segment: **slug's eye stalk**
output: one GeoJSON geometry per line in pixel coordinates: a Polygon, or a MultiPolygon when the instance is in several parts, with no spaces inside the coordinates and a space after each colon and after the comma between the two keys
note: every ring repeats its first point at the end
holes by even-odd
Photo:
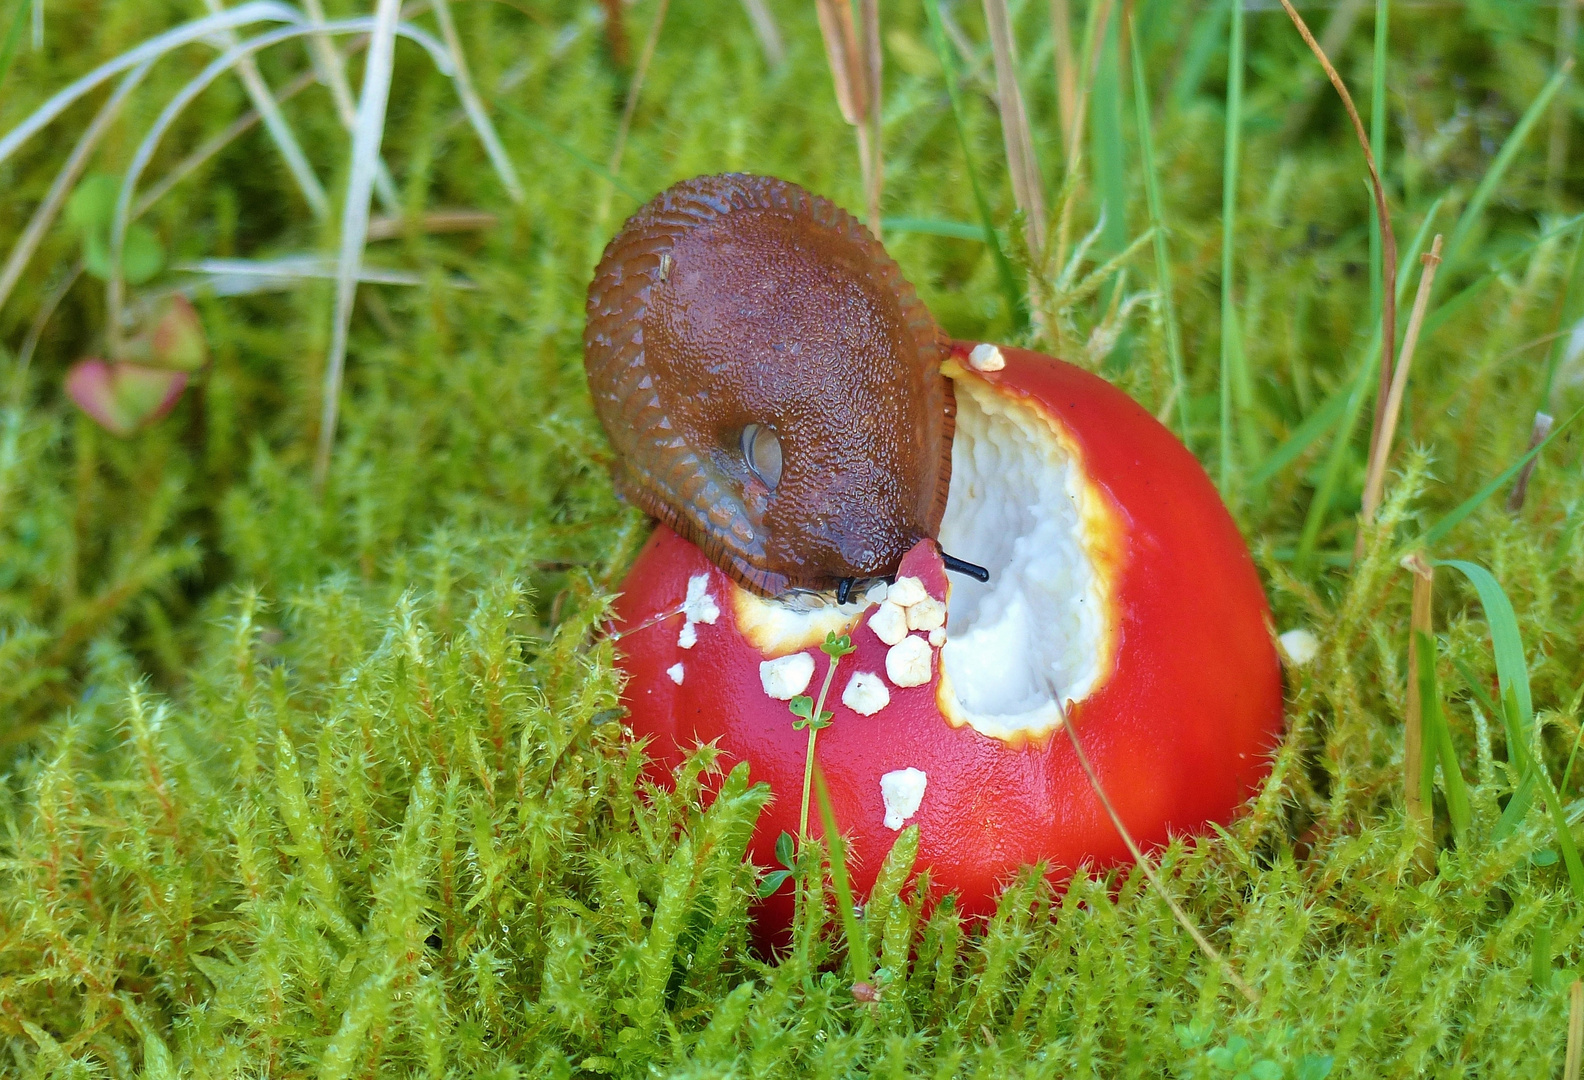
{"type": "Polygon", "coordinates": [[[780,441],[774,432],[766,426],[758,424],[749,424],[744,428],[741,439],[742,452],[749,470],[772,493],[777,487],[781,478],[783,461],[780,441]]]}
{"type": "Polygon", "coordinates": [[[589,289],[584,360],[596,411],[617,452],[616,482],[635,503],[691,541],[735,580],[765,596],[792,588],[834,589],[842,579],[890,576],[917,540],[936,536],[945,507],[956,407],[950,383],[941,371],[947,343],[876,237],[845,211],[783,180],[739,174],[696,178],[672,187],[635,214],[607,248],[589,289]]]}

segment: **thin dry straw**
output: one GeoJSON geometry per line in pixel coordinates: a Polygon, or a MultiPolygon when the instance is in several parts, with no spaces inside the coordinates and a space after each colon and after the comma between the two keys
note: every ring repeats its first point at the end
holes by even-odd
{"type": "Polygon", "coordinates": [[[179,25],[107,61],[55,93],[21,123],[0,139],[0,163],[4,162],[25,142],[45,127],[80,98],[110,79],[147,61],[155,60],[180,47],[222,31],[259,22],[302,23],[302,16],[294,7],[271,0],[254,0],[235,9],[179,25]]]}
{"type": "MultiPolygon", "coordinates": [[[[1443,236],[1438,233],[1433,239],[1431,251],[1421,257],[1423,268],[1410,318],[1385,404],[1380,435],[1371,450],[1362,502],[1362,521],[1365,526],[1371,524],[1382,500],[1386,470],[1416,345],[1421,332],[1441,255],[1443,236]]],[[[1361,553],[1365,533],[1361,528],[1358,540],[1360,547],[1356,555],[1361,553]]]]}
{"type": "Polygon", "coordinates": [[[1077,105],[1077,78],[1071,31],[1071,16],[1069,0],[1050,0],[1050,16],[1052,24],[1053,58],[1062,146],[1064,153],[1071,140],[1077,105]]]}
{"type": "Polygon", "coordinates": [[[846,122],[855,127],[870,230],[878,236],[880,232],[880,206],[883,183],[879,118],[880,58],[877,0],[860,0],[861,37],[854,23],[851,5],[844,0],[816,0],[816,11],[839,107],[846,122]]]}
{"type": "MultiPolygon", "coordinates": [[[[614,178],[619,176],[626,143],[630,132],[631,125],[647,74],[658,44],[668,10],[669,0],[659,0],[659,4],[652,22],[638,66],[630,82],[612,154],[608,166],[608,173],[614,178]]],[[[596,219],[603,221],[609,210],[614,183],[606,186],[596,219]]]]}
{"type": "Polygon", "coordinates": [[[46,326],[61,302],[80,278],[85,268],[85,262],[80,258],[48,294],[40,305],[19,353],[13,381],[12,402],[13,408],[21,405],[26,386],[26,376],[32,359],[42,338],[46,326]]]}
{"type": "Polygon", "coordinates": [[[1403,558],[1402,564],[1413,576],[1408,660],[1408,689],[1405,713],[1403,778],[1404,814],[1415,862],[1420,871],[1428,873],[1434,861],[1431,807],[1426,799],[1424,709],[1418,676],[1420,637],[1432,632],[1432,599],[1434,568],[1418,551],[1403,558]]]}
{"type": "Polygon", "coordinates": [[[1027,242],[1037,262],[1043,255],[1046,233],[1046,212],[1043,188],[1025,104],[1017,78],[1015,46],[1005,0],[982,0],[992,48],[997,88],[997,98],[1008,168],[1016,206],[1024,213],[1027,242]]]}
{"type": "Polygon", "coordinates": [[[401,0],[378,0],[353,137],[350,173],[341,226],[341,240],[332,343],[326,369],[322,415],[314,467],[315,488],[321,491],[327,478],[334,441],[350,324],[370,213],[370,198],[382,139],[393,70],[395,40],[401,9],[401,0]]]}
{"type": "MultiPolygon", "coordinates": [[[[334,48],[327,34],[319,33],[310,40],[310,55],[319,79],[329,90],[338,116],[345,130],[351,132],[355,119],[355,105],[345,71],[343,58],[334,48]]],[[[375,190],[388,213],[400,212],[400,199],[393,180],[382,159],[376,177],[375,190]]],[[[327,22],[320,0],[304,0],[304,7],[311,22],[319,27],[327,22]]],[[[279,100],[284,100],[288,95],[283,91],[279,100]]]]}
{"type": "MultiPolygon", "coordinates": [[[[1369,139],[1350,94],[1325,52],[1314,38],[1307,25],[1289,0],[1281,0],[1282,5],[1306,42],[1321,64],[1343,102],[1366,160],[1370,176],[1383,243],[1383,263],[1385,282],[1382,297],[1382,380],[1386,379],[1386,368],[1396,343],[1396,281],[1397,247],[1383,185],[1369,139]]],[[[1377,408],[1375,430],[1371,431],[1370,444],[1372,451],[1380,436],[1381,411],[1377,408]]]]}
{"type": "MultiPolygon", "coordinates": [[[[1566,103],[1567,95],[1563,95],[1563,99],[1553,106],[1546,172],[1548,197],[1554,205],[1560,200],[1562,179],[1567,163],[1571,110],[1566,103]]],[[[1578,23],[1578,0],[1562,0],[1558,5],[1557,28],[1555,38],[1555,60],[1559,69],[1570,59],[1576,46],[1578,23]]]]}
{"type": "Polygon", "coordinates": [[[516,171],[482,102],[473,85],[465,54],[449,8],[449,0],[432,0],[432,7],[442,32],[442,37],[450,53],[457,91],[474,130],[509,196],[515,204],[522,205],[526,199],[526,194],[516,171]]]}
{"type": "MultiPolygon", "coordinates": [[[[1348,41],[1367,0],[1342,0],[1332,11],[1320,36],[1321,47],[1328,56],[1339,56],[1348,41]]],[[[1289,108],[1280,140],[1286,143],[1294,139],[1306,123],[1313,107],[1320,82],[1311,75],[1305,78],[1303,90],[1296,103],[1289,108]]]]}
{"type": "Polygon", "coordinates": [[[778,68],[782,66],[786,59],[785,45],[777,23],[765,0],[742,0],[743,6],[750,20],[753,29],[771,67],[778,68]]]}
{"type": "Polygon", "coordinates": [[[0,271],[0,308],[4,305],[30,260],[66,201],[96,148],[131,93],[146,75],[156,58],[152,57],[145,60],[127,75],[100,109],[78,141],[67,161],[57,173],[50,188],[14,245],[5,265],[0,271]]]}
{"type": "Polygon", "coordinates": [[[1584,1065],[1584,981],[1576,980],[1570,985],[1569,996],[1569,1016],[1565,1063],[1563,1076],[1565,1080],[1580,1080],[1581,1065],[1584,1065]]]}
{"type": "Polygon", "coordinates": [[[1105,34],[1115,0],[1102,0],[1100,6],[1091,10],[1086,27],[1080,62],[1082,69],[1074,111],[1072,127],[1064,150],[1067,175],[1058,222],[1054,261],[1057,266],[1066,265],[1072,217],[1078,201],[1077,193],[1082,163],[1082,140],[1086,124],[1089,90],[1096,77],[1100,56],[1099,42],[1105,34]]]}
{"type": "Polygon", "coordinates": [[[1209,960],[1221,968],[1227,978],[1252,1005],[1259,1007],[1261,999],[1259,995],[1239,974],[1234,966],[1210,942],[1175,901],[1157,872],[1145,857],[1110,800],[1082,747],[1059,695],[1052,686],[1052,700],[1056,703],[1061,727],[1066,733],[1089,783],[1138,867],[1166,904],[1174,919],[1186,931],[1209,960]]]}
{"type": "MultiPolygon", "coordinates": [[[[210,63],[168,101],[136,150],[124,176],[118,197],[110,241],[110,274],[107,286],[108,323],[111,331],[112,353],[116,351],[116,341],[125,289],[120,267],[136,186],[164,135],[183,111],[199,94],[244,57],[285,41],[318,33],[356,33],[372,29],[376,25],[370,18],[356,18],[315,27],[304,23],[268,31],[233,46],[210,63]]],[[[395,31],[423,46],[440,71],[451,74],[449,57],[443,46],[430,35],[408,24],[398,23],[395,31]]]]}
{"type": "MultiPolygon", "coordinates": [[[[237,64],[238,75],[255,109],[260,112],[265,126],[315,217],[328,217],[330,210],[329,199],[263,77],[252,55],[244,55],[237,64]]],[[[233,30],[227,29],[218,34],[219,40],[227,47],[236,46],[237,38],[233,30]]],[[[225,10],[219,0],[204,0],[212,15],[221,15],[225,10]]]]}
{"type": "MultiPolygon", "coordinates": [[[[140,196],[132,211],[132,219],[139,218],[175,187],[228,145],[258,123],[262,117],[257,111],[250,109],[225,128],[197,147],[163,177],[140,196]]],[[[276,101],[284,103],[319,81],[316,71],[308,69],[277,92],[276,101]]],[[[354,45],[354,51],[360,50],[367,39],[354,45]]]]}

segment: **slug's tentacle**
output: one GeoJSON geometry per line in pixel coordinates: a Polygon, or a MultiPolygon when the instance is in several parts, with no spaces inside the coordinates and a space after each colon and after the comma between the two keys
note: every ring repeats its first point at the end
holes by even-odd
{"type": "Polygon", "coordinates": [[[618,454],[617,482],[632,501],[701,547],[716,564],[749,589],[771,596],[793,588],[831,589],[844,579],[890,575],[913,542],[937,532],[949,485],[955,405],[950,382],[940,372],[946,342],[898,268],[864,226],[838,207],[782,180],[740,174],[695,178],[666,190],[632,217],[607,248],[588,295],[585,362],[595,408],[618,454]]]}

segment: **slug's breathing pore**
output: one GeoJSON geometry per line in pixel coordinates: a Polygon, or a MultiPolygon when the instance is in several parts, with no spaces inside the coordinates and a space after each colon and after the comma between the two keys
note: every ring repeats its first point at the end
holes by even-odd
{"type": "Polygon", "coordinates": [[[890,576],[913,544],[938,532],[949,486],[955,406],[951,383],[940,371],[947,349],[941,332],[877,239],[851,215],[796,185],[768,177],[732,174],[694,178],[667,189],[635,214],[606,248],[588,293],[584,359],[594,405],[617,453],[616,483],[632,501],[694,543],[735,580],[764,596],[792,589],[833,589],[852,579],[890,576]]]}

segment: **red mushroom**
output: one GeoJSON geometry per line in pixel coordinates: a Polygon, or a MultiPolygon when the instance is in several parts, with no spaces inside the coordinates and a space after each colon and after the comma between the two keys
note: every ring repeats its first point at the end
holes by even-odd
{"type": "Polygon", "coordinates": [[[694,745],[712,742],[776,794],[755,832],[754,859],[770,866],[779,833],[796,832],[808,739],[794,728],[785,698],[816,691],[829,663],[818,647],[829,631],[851,627],[855,652],[841,660],[826,707],[835,715],[816,748],[841,830],[849,837],[854,885],[864,893],[903,824],[920,826],[919,866],[972,913],[990,913],[999,888],[1023,865],[1044,861],[1058,879],[1087,863],[1103,866],[1127,859],[1126,851],[1059,726],[1070,722],[1115,807],[1139,842],[1152,845],[1230,817],[1265,775],[1282,720],[1281,674],[1260,582],[1239,532],[1197,460],[1141,407],[1102,379],[1060,361],[1018,349],[958,343],[942,369],[955,385],[957,414],[949,493],[937,540],[920,539],[900,562],[894,585],[878,583],[842,606],[828,592],[759,596],[723,573],[700,549],[662,525],[630,571],[616,610],[634,734],[649,737],[656,770],[668,770],[694,745]],[[986,565],[989,582],[946,578],[941,545],[986,565]]]}

